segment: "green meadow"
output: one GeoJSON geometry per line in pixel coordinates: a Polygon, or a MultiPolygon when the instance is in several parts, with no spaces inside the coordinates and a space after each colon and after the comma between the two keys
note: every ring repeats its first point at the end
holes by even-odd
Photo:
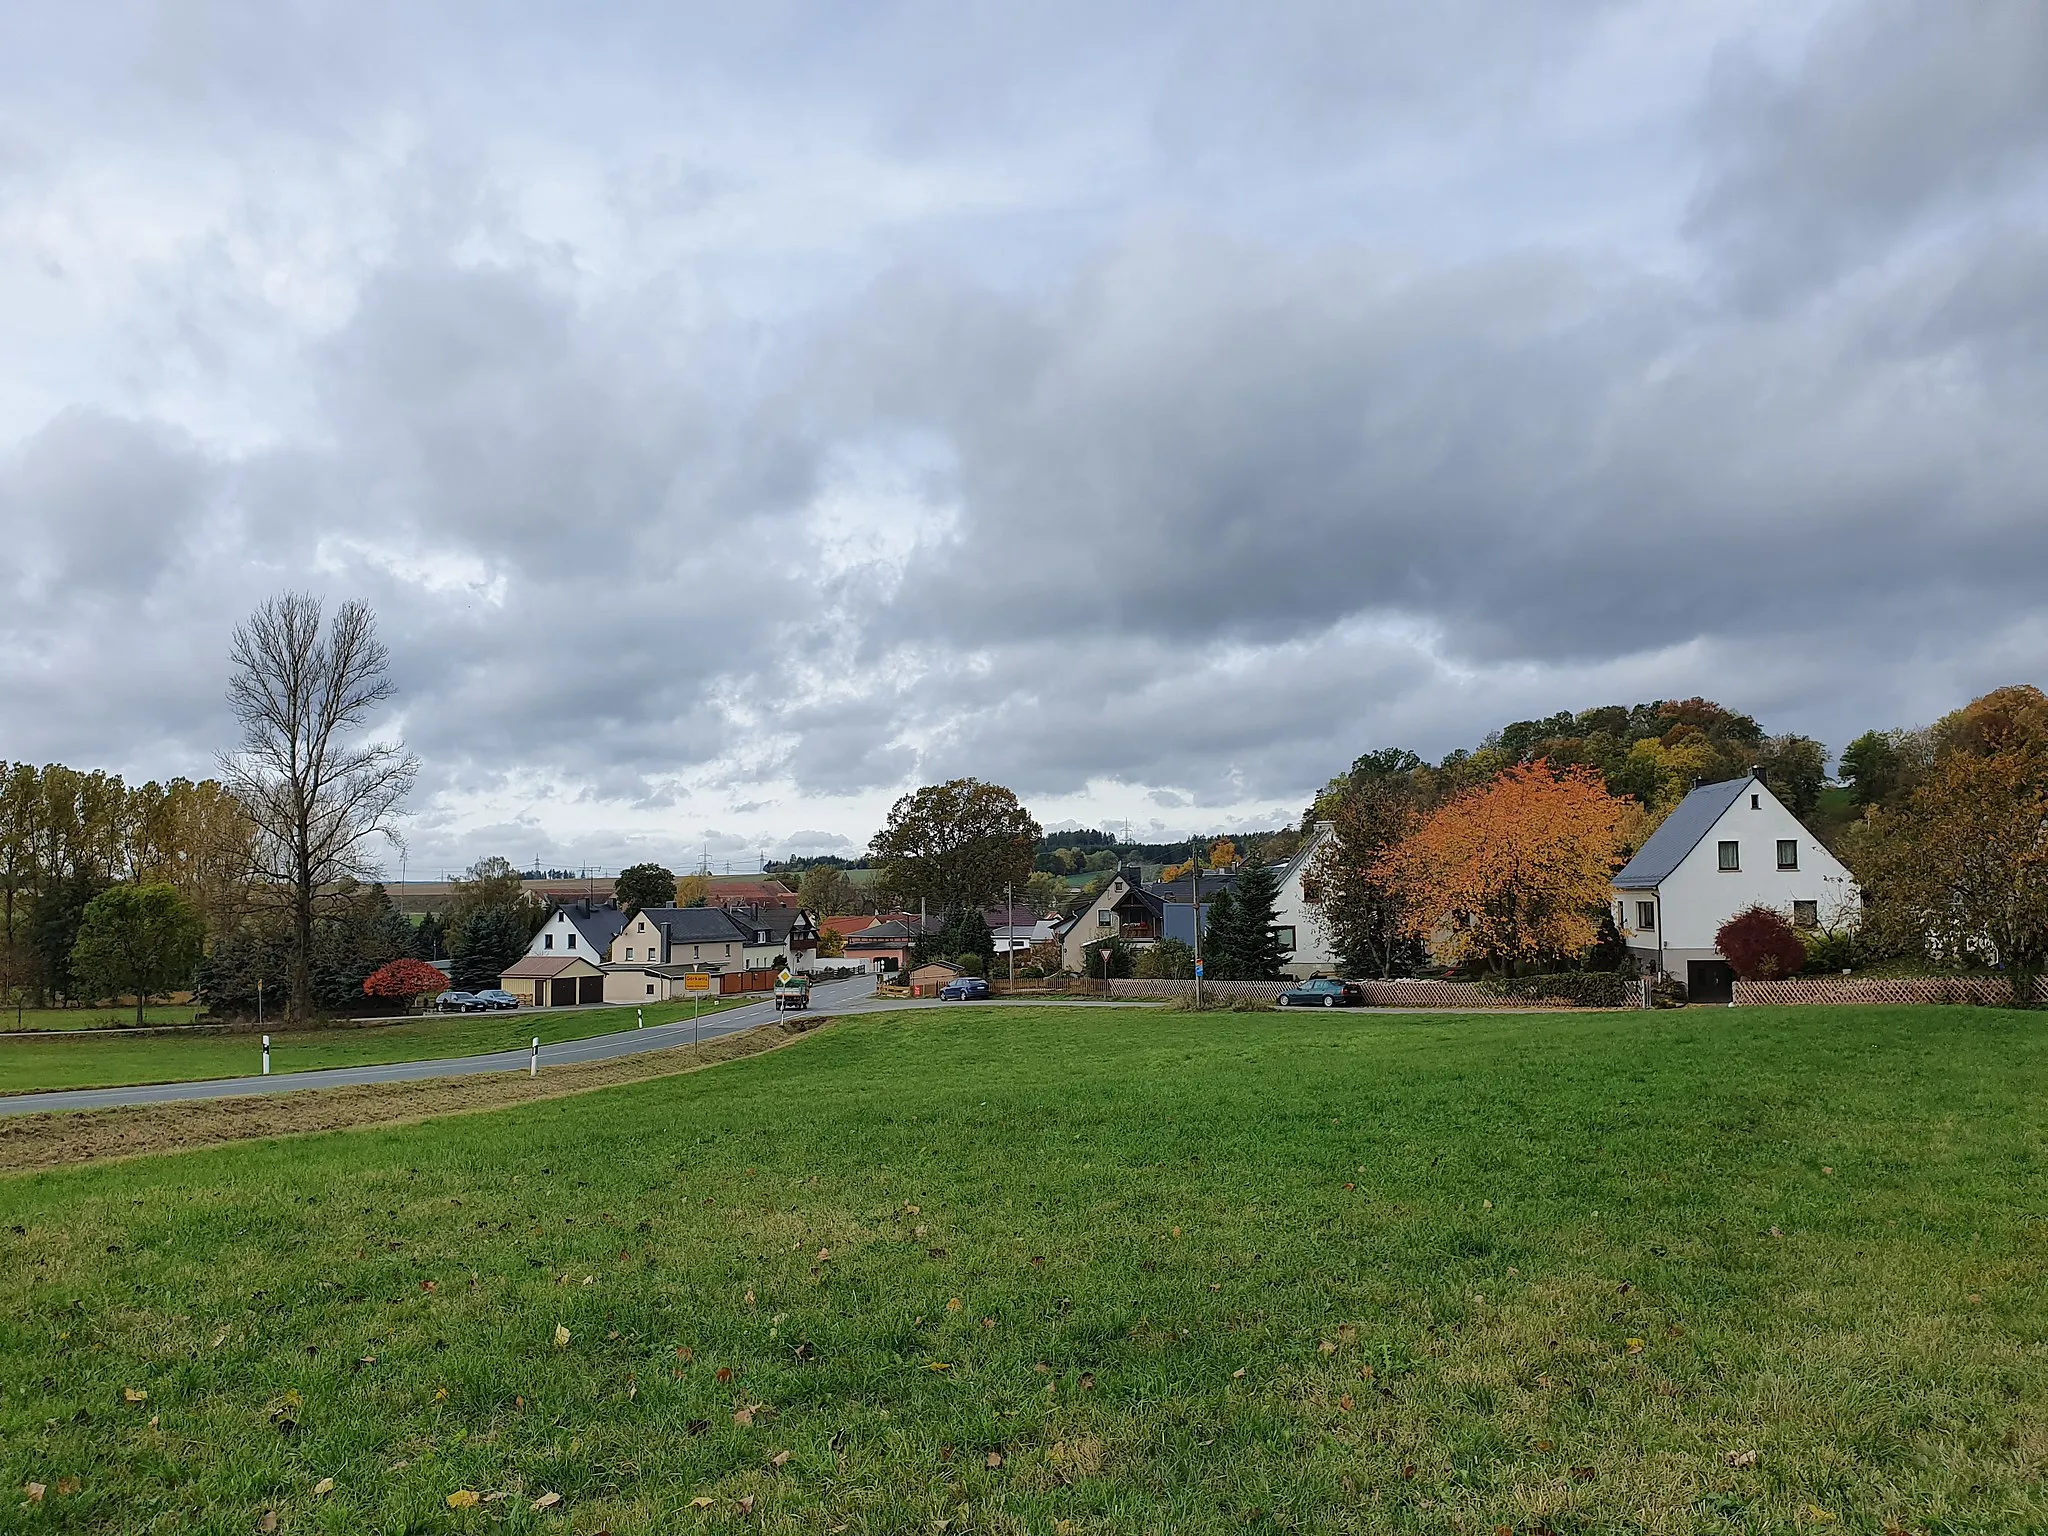
{"type": "Polygon", "coordinates": [[[155,1157],[0,1181],[0,1529],[41,1531],[594,1532],[2009,1532],[2048,1529],[2047,1040],[2035,1014],[1961,1009],[1754,1009],[1484,1018],[1085,1011],[1046,1007],[853,1016],[783,1050],[702,1072],[464,1118],[155,1157]]]}
{"type": "MultiPolygon", "coordinates": [[[[548,1045],[635,1028],[635,1007],[607,1009],[527,1010],[474,1014],[431,1015],[399,1023],[270,1033],[273,1073],[473,1055],[526,1047],[536,1034],[548,1045]]],[[[0,1040],[0,1093],[191,1080],[254,1074],[261,1071],[261,1034],[139,1035],[109,1032],[37,1039],[0,1040]]],[[[692,1003],[648,1005],[643,1015],[649,1026],[692,1017],[692,1003]]],[[[762,999],[755,996],[699,1003],[702,1016],[762,999]]]]}

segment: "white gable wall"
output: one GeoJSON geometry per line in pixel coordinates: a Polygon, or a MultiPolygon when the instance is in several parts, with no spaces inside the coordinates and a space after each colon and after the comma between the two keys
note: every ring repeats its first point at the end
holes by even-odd
{"type": "Polygon", "coordinates": [[[1684,978],[1686,961],[1718,959],[1714,936],[1730,916],[1758,903],[1792,917],[1794,902],[1815,901],[1820,922],[1831,925],[1854,920],[1861,902],[1852,875],[1762,783],[1753,780],[1655,891],[1615,889],[1612,899],[1625,904],[1624,932],[1631,947],[1646,959],[1654,957],[1659,968],[1684,978]],[[1637,929],[1637,902],[1655,899],[1659,926],[1654,934],[1637,929]],[[1726,872],[1719,867],[1719,843],[1732,840],[1739,845],[1740,870],[1726,872]],[[1779,869],[1776,846],[1781,838],[1797,843],[1798,868],[1779,869]]]}
{"type": "Polygon", "coordinates": [[[575,956],[600,965],[605,958],[586,943],[564,911],[558,909],[534,936],[526,953],[530,956],[560,957],[575,956]]]}
{"type": "Polygon", "coordinates": [[[1317,913],[1305,902],[1304,883],[1309,864],[1325,839],[1335,835],[1333,826],[1321,821],[1283,875],[1275,902],[1275,927],[1293,930],[1294,949],[1282,968],[1289,977],[1301,979],[1317,973],[1334,975],[1338,964],[1327,932],[1317,913]]]}

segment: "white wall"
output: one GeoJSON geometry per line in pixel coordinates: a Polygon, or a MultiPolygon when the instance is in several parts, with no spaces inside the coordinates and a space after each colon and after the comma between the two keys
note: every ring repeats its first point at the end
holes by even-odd
{"type": "Polygon", "coordinates": [[[578,956],[594,964],[601,964],[605,957],[586,944],[565,913],[558,910],[534,936],[529,945],[527,955],[555,957],[570,955],[578,956]],[[568,943],[572,935],[576,941],[573,947],[568,943]]]}
{"type": "Polygon", "coordinates": [[[1315,972],[1333,973],[1338,966],[1328,935],[1318,916],[1305,900],[1304,881],[1311,861],[1324,840],[1335,835],[1330,823],[1317,823],[1307,845],[1290,865],[1288,875],[1282,880],[1275,904],[1275,924],[1281,926],[1294,926],[1297,946],[1284,968],[1291,977],[1304,978],[1315,972]]]}

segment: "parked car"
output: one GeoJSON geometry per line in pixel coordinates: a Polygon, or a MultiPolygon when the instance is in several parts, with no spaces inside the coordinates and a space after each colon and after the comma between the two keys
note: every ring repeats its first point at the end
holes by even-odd
{"type": "Polygon", "coordinates": [[[434,1011],[443,1013],[487,1011],[489,1005],[481,1001],[475,994],[458,990],[449,990],[437,995],[433,1005],[434,1011]]]}
{"type": "Polygon", "coordinates": [[[1277,996],[1276,1005],[1282,1008],[1316,1006],[1324,1007],[1357,1006],[1363,1004],[1363,991],[1357,984],[1333,978],[1312,978],[1288,989],[1277,996]]]}
{"type": "Polygon", "coordinates": [[[961,977],[944,985],[937,994],[940,999],[952,1001],[985,999],[991,996],[991,990],[987,981],[978,977],[961,977]]]}
{"type": "Polygon", "coordinates": [[[520,1000],[514,995],[501,989],[486,989],[475,994],[476,999],[491,1010],[508,1010],[517,1009],[520,1005],[520,1000]]]}

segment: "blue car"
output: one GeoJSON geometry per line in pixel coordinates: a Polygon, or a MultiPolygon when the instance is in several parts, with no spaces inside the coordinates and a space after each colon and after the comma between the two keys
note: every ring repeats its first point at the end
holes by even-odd
{"type": "Polygon", "coordinates": [[[976,977],[961,977],[943,986],[937,994],[941,1000],[955,1001],[984,999],[991,996],[991,990],[986,980],[976,977]]]}
{"type": "Polygon", "coordinates": [[[1288,989],[1277,996],[1276,1005],[1283,1008],[1357,1006],[1363,1002],[1362,989],[1354,983],[1331,978],[1313,978],[1288,989]]]}

